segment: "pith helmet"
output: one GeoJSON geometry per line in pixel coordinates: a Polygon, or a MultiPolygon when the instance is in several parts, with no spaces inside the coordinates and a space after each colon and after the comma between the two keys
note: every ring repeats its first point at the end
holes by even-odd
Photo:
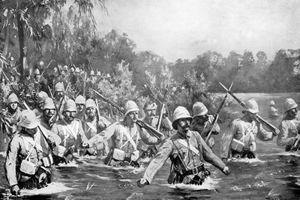
{"type": "Polygon", "coordinates": [[[157,108],[157,104],[155,103],[146,103],[144,107],[144,110],[156,110],[157,108]]]}
{"type": "Polygon", "coordinates": [[[90,75],[93,76],[95,75],[94,71],[92,70],[91,69],[90,75]]]}
{"type": "Polygon", "coordinates": [[[76,73],[80,73],[80,70],[77,66],[75,70],[76,73]]]}
{"type": "Polygon", "coordinates": [[[24,127],[29,129],[33,129],[37,127],[38,125],[38,121],[34,112],[30,110],[26,110],[22,111],[20,115],[20,119],[18,123],[18,126],[24,127]]]}
{"type": "Polygon", "coordinates": [[[66,101],[64,105],[63,111],[65,111],[76,112],[77,110],[75,101],[74,101],[71,99],[70,99],[66,101]]]}
{"type": "Polygon", "coordinates": [[[48,99],[48,94],[46,92],[42,91],[37,94],[37,99],[38,103],[43,103],[44,102],[47,97],[48,99]]]}
{"type": "Polygon", "coordinates": [[[51,98],[47,97],[45,100],[44,105],[44,109],[43,107],[44,110],[49,109],[56,109],[53,101],[51,98]]]}
{"type": "Polygon", "coordinates": [[[178,120],[181,119],[188,119],[192,120],[192,118],[189,112],[185,107],[179,106],[174,110],[173,117],[173,121],[172,125],[175,130],[177,130],[177,125],[176,125],[178,120]]]}
{"type": "Polygon", "coordinates": [[[125,116],[131,112],[138,111],[139,111],[139,109],[137,105],[134,101],[130,100],[126,102],[125,107],[125,112],[126,110],[125,115],[125,116]]]}
{"type": "Polygon", "coordinates": [[[86,104],[86,100],[85,97],[84,97],[81,95],[80,95],[76,97],[75,102],[77,104],[86,104]]]}
{"type": "Polygon", "coordinates": [[[58,82],[57,84],[56,82],[55,89],[56,92],[61,92],[62,91],[63,93],[64,89],[64,85],[63,82],[58,82]]]}
{"type": "Polygon", "coordinates": [[[93,107],[93,108],[97,108],[95,101],[93,99],[89,99],[87,100],[85,106],[86,104],[86,108],[93,107]]]}
{"type": "Polygon", "coordinates": [[[253,114],[257,114],[259,111],[257,102],[253,99],[248,99],[250,100],[246,101],[246,109],[243,111],[247,111],[253,114]]]}
{"type": "Polygon", "coordinates": [[[67,71],[68,70],[68,66],[66,65],[64,65],[63,70],[67,71]]]}
{"type": "Polygon", "coordinates": [[[194,102],[193,109],[193,117],[202,116],[207,114],[208,112],[208,110],[206,106],[201,102],[196,102],[195,104],[194,102]]]}
{"type": "Polygon", "coordinates": [[[40,71],[37,67],[34,71],[34,75],[40,75],[40,71]]]}
{"type": "Polygon", "coordinates": [[[284,103],[284,108],[285,112],[286,112],[290,110],[298,107],[298,105],[295,101],[295,100],[291,98],[287,98],[284,103]]]}
{"type": "Polygon", "coordinates": [[[275,101],[273,100],[270,101],[270,106],[275,106],[275,101]]]}
{"type": "Polygon", "coordinates": [[[19,103],[19,100],[16,94],[14,93],[12,93],[8,96],[7,101],[8,104],[13,103],[19,103]]]}

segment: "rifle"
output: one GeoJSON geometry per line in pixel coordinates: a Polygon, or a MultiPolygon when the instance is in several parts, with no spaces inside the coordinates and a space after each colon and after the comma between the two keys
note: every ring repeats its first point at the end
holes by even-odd
{"type": "Polygon", "coordinates": [[[162,104],[162,106],[159,118],[158,120],[157,129],[159,132],[161,125],[164,112],[163,114],[163,112],[165,108],[165,104],[162,104]]]}
{"type": "MultiPolygon", "coordinates": [[[[300,136],[299,138],[300,135],[298,135],[298,137],[296,141],[294,143],[290,150],[291,151],[297,151],[300,147],[300,136]]],[[[298,134],[300,134],[299,132],[298,134]]]]}
{"type": "MultiPolygon", "coordinates": [[[[218,108],[216,114],[214,116],[213,123],[212,121],[212,126],[205,140],[206,144],[207,143],[212,133],[213,129],[215,125],[218,120],[220,112],[227,98],[228,94],[228,92],[227,92],[218,108]]],[[[233,83],[234,82],[232,82],[229,88],[229,92],[231,90],[233,83]]]]}
{"type": "MultiPolygon", "coordinates": [[[[150,130],[150,132],[154,134],[155,137],[159,138],[163,138],[164,136],[164,135],[154,128],[142,121],[138,119],[136,123],[141,127],[146,129],[149,130],[150,130]]],[[[92,89],[102,100],[108,103],[114,107],[120,112],[124,115],[125,113],[126,112],[122,109],[115,103],[111,101],[98,92],[96,90],[92,89]]]]}
{"type": "MultiPolygon", "coordinates": [[[[274,136],[278,135],[280,131],[279,130],[279,129],[275,127],[275,126],[263,119],[260,115],[256,114],[256,117],[258,121],[259,121],[271,130],[271,131],[274,135],[274,136]]],[[[219,81],[219,83],[227,92],[228,93],[239,103],[242,107],[247,109],[246,104],[243,102],[238,98],[229,90],[221,83],[219,81]]]]}

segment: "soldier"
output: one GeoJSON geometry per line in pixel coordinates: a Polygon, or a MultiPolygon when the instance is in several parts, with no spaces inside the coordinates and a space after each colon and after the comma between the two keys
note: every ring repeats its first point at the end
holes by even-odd
{"type": "Polygon", "coordinates": [[[276,101],[272,100],[270,102],[269,114],[269,118],[274,119],[278,118],[279,117],[278,110],[276,107],[275,102],[276,101]]]}
{"type": "Polygon", "coordinates": [[[43,90],[44,91],[48,90],[47,89],[47,84],[48,86],[47,80],[43,77],[42,76],[40,72],[39,68],[36,68],[33,73],[33,83],[35,92],[37,93],[43,90]]]}
{"type": "Polygon", "coordinates": [[[137,125],[139,108],[135,102],[130,100],[126,102],[125,107],[126,112],[125,113],[124,120],[116,123],[106,128],[103,132],[104,137],[98,134],[92,138],[89,142],[89,146],[93,146],[93,144],[99,144],[106,140],[111,139],[110,153],[105,160],[105,164],[115,166],[122,165],[120,166],[126,165],[139,166],[138,159],[142,150],[144,144],[151,145],[158,144],[162,138],[158,138],[150,135],[147,130],[137,125]]]}
{"type": "MultiPolygon", "coordinates": [[[[88,99],[86,102],[86,118],[83,122],[83,129],[88,140],[89,139],[90,139],[105,129],[111,124],[108,120],[103,117],[99,115],[95,101],[92,99],[88,99]]],[[[108,147],[107,143],[103,144],[91,146],[90,147],[87,153],[90,154],[96,154],[98,150],[99,154],[99,156],[103,155],[107,155],[108,151],[109,150],[104,148],[108,148],[108,147]]]]}
{"type": "Polygon", "coordinates": [[[17,195],[20,194],[20,189],[24,188],[29,189],[40,188],[44,187],[51,182],[51,168],[52,158],[49,152],[49,146],[46,145],[47,143],[44,138],[38,130],[38,122],[35,115],[33,111],[27,110],[21,112],[20,120],[18,124],[21,128],[20,132],[15,135],[10,142],[5,163],[5,170],[7,179],[13,195],[17,195]]]}
{"type": "Polygon", "coordinates": [[[54,90],[55,88],[54,97],[54,103],[58,113],[60,119],[62,119],[62,114],[61,116],[63,106],[68,99],[68,98],[65,94],[65,90],[63,82],[58,82],[58,84],[57,82],[55,86],[54,90]]]}
{"type": "Polygon", "coordinates": [[[63,119],[62,119],[53,125],[52,130],[52,131],[60,136],[61,140],[61,145],[65,147],[66,149],[65,153],[64,154],[65,157],[67,162],[73,159],[73,153],[76,152],[80,149],[79,148],[86,145],[88,140],[87,139],[85,135],[83,130],[81,121],[80,120],[75,118],[77,109],[76,110],[76,105],[74,101],[70,99],[68,100],[67,100],[63,107],[63,119]]]}
{"type": "MultiPolygon", "coordinates": [[[[147,103],[144,106],[145,117],[144,117],[143,121],[151,126],[156,129],[158,128],[159,118],[160,117],[156,115],[157,106],[156,103],[149,103],[151,102],[147,103]]],[[[170,137],[172,129],[172,124],[168,117],[167,117],[166,113],[163,113],[161,121],[160,131],[164,134],[166,138],[169,137],[170,137]]],[[[149,147],[146,152],[142,153],[144,154],[143,157],[153,157],[157,152],[157,147],[155,146],[149,146],[149,147]]]]}
{"type": "Polygon", "coordinates": [[[42,91],[38,93],[37,96],[37,101],[36,105],[37,104],[34,110],[35,114],[36,114],[37,118],[40,118],[43,113],[43,109],[46,97],[47,98],[49,98],[47,93],[43,91],[42,91]]]}
{"type": "Polygon", "coordinates": [[[169,157],[172,162],[168,182],[170,184],[182,183],[187,184],[196,184],[201,185],[205,179],[210,173],[207,169],[204,168],[204,160],[211,163],[225,174],[229,175],[229,169],[222,161],[219,157],[217,157],[207,145],[198,133],[190,130],[190,125],[192,118],[186,108],[179,105],[174,111],[174,120],[172,126],[177,131],[176,134],[166,139],[159,149],[159,151],[150,163],[145,172],[143,178],[138,181],[138,186],[142,187],[151,183],[155,175],[164,164],[169,157]]]}
{"type": "MultiPolygon", "coordinates": [[[[211,115],[208,115],[208,110],[206,106],[202,103],[200,102],[196,102],[193,106],[193,119],[191,125],[191,130],[196,131],[200,134],[201,134],[201,137],[205,139],[208,135],[209,132],[212,127],[212,123],[214,119],[215,118],[211,115]]],[[[219,134],[220,130],[220,128],[218,124],[216,122],[213,128],[212,133],[212,134],[216,135],[219,134]]],[[[215,142],[214,138],[212,137],[210,137],[208,141],[208,145],[211,149],[214,146],[215,142]]]]}
{"type": "Polygon", "coordinates": [[[80,95],[76,97],[75,101],[77,109],[77,113],[76,118],[80,119],[82,121],[84,120],[85,114],[85,107],[86,101],[85,97],[84,97],[81,95],[80,95]]]}
{"type": "Polygon", "coordinates": [[[222,147],[221,152],[222,150],[221,156],[223,160],[227,160],[229,157],[240,158],[255,158],[256,145],[255,136],[261,140],[265,141],[273,139],[273,133],[267,131],[263,128],[261,123],[257,120],[256,115],[258,114],[259,110],[257,102],[253,99],[251,99],[246,102],[247,109],[243,110],[244,117],[235,119],[230,125],[228,130],[224,134],[222,138],[222,147]]]}
{"type": "Polygon", "coordinates": [[[8,96],[7,101],[7,109],[4,111],[3,116],[4,133],[11,138],[17,131],[17,123],[19,119],[21,111],[21,110],[19,106],[19,100],[16,94],[14,93],[12,93],[8,96]]]}
{"type": "Polygon", "coordinates": [[[278,136],[277,140],[277,144],[280,146],[285,146],[285,150],[288,151],[295,150],[299,149],[300,131],[300,118],[298,110],[298,104],[291,98],[287,98],[284,103],[284,106],[285,114],[280,126],[280,133],[278,136]],[[298,142],[298,144],[295,143],[298,142]]]}

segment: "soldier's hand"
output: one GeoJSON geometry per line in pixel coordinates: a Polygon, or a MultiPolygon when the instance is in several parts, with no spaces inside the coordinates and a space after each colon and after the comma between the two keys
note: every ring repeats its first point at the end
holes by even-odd
{"type": "Polygon", "coordinates": [[[15,185],[11,187],[11,194],[14,195],[20,195],[20,189],[18,185],[15,185]]]}
{"type": "Polygon", "coordinates": [[[146,179],[142,178],[141,179],[137,181],[137,186],[141,188],[145,186],[145,185],[149,185],[149,183],[146,179]]]}
{"type": "Polygon", "coordinates": [[[225,175],[229,175],[230,174],[230,170],[226,165],[222,171],[225,175]]]}

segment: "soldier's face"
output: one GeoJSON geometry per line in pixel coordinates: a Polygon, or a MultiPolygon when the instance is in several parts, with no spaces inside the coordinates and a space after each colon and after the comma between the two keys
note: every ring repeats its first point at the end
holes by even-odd
{"type": "Polygon", "coordinates": [[[194,122],[197,124],[201,124],[202,125],[208,120],[208,116],[206,115],[202,115],[204,116],[198,116],[194,117],[194,122]]]}
{"type": "Polygon", "coordinates": [[[187,133],[189,131],[191,122],[190,119],[186,118],[182,119],[179,119],[177,124],[177,128],[180,133],[187,133]]]}
{"type": "Polygon", "coordinates": [[[24,130],[30,135],[35,135],[37,131],[37,127],[32,129],[24,128],[24,130]]]}
{"type": "Polygon", "coordinates": [[[44,112],[44,116],[47,117],[45,118],[49,120],[50,119],[56,114],[56,110],[54,109],[45,109],[44,112]]]}
{"type": "Polygon", "coordinates": [[[63,113],[64,117],[67,122],[72,122],[74,119],[76,115],[76,111],[64,111],[63,113]]]}
{"type": "Polygon", "coordinates": [[[41,111],[44,107],[44,102],[39,102],[38,105],[39,109],[41,109],[41,111]]]}
{"type": "Polygon", "coordinates": [[[9,105],[12,110],[16,110],[18,106],[18,103],[17,102],[13,102],[9,104],[9,105]]]}
{"type": "Polygon", "coordinates": [[[84,106],[86,105],[82,104],[76,104],[76,105],[78,112],[82,112],[84,110],[84,106]]]}
{"type": "Polygon", "coordinates": [[[93,119],[96,115],[96,109],[92,107],[88,107],[86,110],[86,113],[88,117],[93,119]]]}
{"type": "Polygon", "coordinates": [[[63,91],[56,91],[56,97],[59,99],[63,97],[64,93],[63,91]]]}
{"type": "Polygon", "coordinates": [[[138,111],[133,111],[129,113],[128,116],[131,122],[132,121],[133,123],[137,122],[138,116],[138,111]]]}
{"type": "Polygon", "coordinates": [[[293,118],[295,118],[297,116],[297,112],[298,112],[297,108],[293,108],[295,109],[288,110],[287,113],[288,117],[293,118]]]}
{"type": "Polygon", "coordinates": [[[35,80],[39,81],[41,77],[41,75],[40,74],[36,74],[35,76],[35,80]]]}
{"type": "Polygon", "coordinates": [[[156,109],[148,109],[147,111],[146,109],[146,114],[148,117],[152,117],[156,115],[156,109]]]}

